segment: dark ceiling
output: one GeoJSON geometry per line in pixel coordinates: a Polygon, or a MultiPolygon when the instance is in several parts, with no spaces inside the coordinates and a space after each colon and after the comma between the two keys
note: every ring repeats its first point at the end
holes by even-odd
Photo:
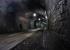
{"type": "Polygon", "coordinates": [[[45,9],[45,5],[44,0],[25,0],[27,1],[23,0],[23,3],[27,4],[28,9],[33,10],[38,9],[42,8],[40,9],[45,9]]]}

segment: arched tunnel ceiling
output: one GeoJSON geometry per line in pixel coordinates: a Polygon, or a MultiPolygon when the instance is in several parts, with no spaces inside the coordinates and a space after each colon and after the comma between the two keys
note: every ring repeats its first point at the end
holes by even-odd
{"type": "Polygon", "coordinates": [[[45,4],[44,0],[29,0],[28,4],[27,5],[28,8],[32,10],[35,9],[41,9],[39,8],[45,9],[45,4]]]}

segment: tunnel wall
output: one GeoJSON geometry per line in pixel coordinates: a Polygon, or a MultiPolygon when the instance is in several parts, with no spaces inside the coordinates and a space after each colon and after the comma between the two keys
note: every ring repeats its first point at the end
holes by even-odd
{"type": "Polygon", "coordinates": [[[65,34],[64,39],[64,46],[65,50],[70,50],[70,0],[65,0],[64,4],[65,2],[63,9],[64,10],[62,14],[62,20],[64,25],[63,26],[64,29],[63,30],[64,36],[65,34]]]}
{"type": "Polygon", "coordinates": [[[1,0],[0,3],[0,33],[3,34],[1,33],[6,33],[11,32],[9,33],[13,32],[17,32],[18,30],[18,23],[16,22],[17,20],[16,14],[17,10],[16,11],[17,6],[15,1],[10,1],[12,0],[8,1],[10,0],[1,0]]]}
{"type": "MultiPolygon", "coordinates": [[[[63,35],[65,34],[62,33],[64,28],[63,27],[63,22],[61,21],[62,19],[62,14],[64,10],[63,9],[64,6],[65,8],[64,3],[65,0],[46,0],[46,8],[48,19],[48,26],[49,28],[48,29],[49,31],[47,39],[48,39],[47,44],[47,46],[48,50],[64,50],[64,42],[63,35]]],[[[64,15],[64,14],[63,13],[63,15],[64,15]]]]}
{"type": "Polygon", "coordinates": [[[46,5],[47,10],[47,14],[49,19],[49,26],[50,24],[49,29],[53,30],[57,30],[57,27],[60,28],[60,26],[62,23],[58,21],[61,19],[61,14],[63,10],[62,8],[63,6],[63,0],[56,0],[58,1],[54,0],[47,0],[49,1],[45,1],[47,2],[47,7],[46,5]],[[57,24],[58,24],[58,25],[57,26],[57,24]],[[59,24],[60,24],[60,25],[59,26],[59,24]]]}
{"type": "Polygon", "coordinates": [[[18,19],[21,14],[25,14],[23,12],[27,11],[26,10],[26,3],[29,1],[23,1],[23,3],[20,2],[23,0],[0,0],[0,34],[4,33],[8,33],[17,32],[21,31],[20,27],[20,23],[19,19],[18,19]],[[19,7],[20,7],[20,8],[19,9],[19,7]]]}
{"type": "Polygon", "coordinates": [[[49,20],[48,19],[49,25],[48,24],[49,28],[49,33],[50,31],[48,38],[48,49],[51,50],[69,50],[70,48],[70,36],[69,38],[70,34],[70,23],[69,25],[70,21],[70,0],[46,0],[46,4],[47,12],[49,20]],[[51,43],[51,41],[52,41],[52,42],[51,43]],[[53,47],[52,48],[52,46],[53,46],[53,47]]]}

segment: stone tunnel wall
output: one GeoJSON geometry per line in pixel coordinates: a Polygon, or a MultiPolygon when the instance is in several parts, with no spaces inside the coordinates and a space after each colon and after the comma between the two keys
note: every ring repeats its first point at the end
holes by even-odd
{"type": "Polygon", "coordinates": [[[64,26],[63,21],[61,21],[63,16],[63,19],[65,17],[64,13],[63,13],[65,8],[66,8],[64,4],[65,4],[65,0],[46,0],[46,10],[47,8],[46,12],[47,10],[48,20],[49,18],[48,23],[48,25],[49,29],[48,27],[49,33],[47,39],[48,39],[47,46],[48,44],[48,49],[51,50],[64,50],[64,35],[63,30],[64,28],[63,24],[64,26]],[[62,8],[65,7],[64,9],[62,8]]]}
{"type": "Polygon", "coordinates": [[[21,13],[24,14],[23,12],[27,11],[26,10],[26,5],[25,5],[27,1],[22,1],[25,3],[21,3],[22,0],[0,0],[0,34],[4,33],[8,33],[11,32],[9,33],[14,32],[18,32],[22,29],[20,29],[21,25],[20,27],[20,22],[18,18],[21,14],[21,13]],[[20,7],[20,8],[19,9],[19,7],[20,7]]]}
{"type": "Polygon", "coordinates": [[[4,33],[8,32],[6,33],[10,32],[14,32],[15,29],[15,33],[17,28],[15,27],[18,27],[14,25],[18,25],[16,23],[16,13],[15,15],[16,11],[15,13],[16,8],[15,10],[16,4],[11,0],[0,0],[0,32],[1,34],[4,33]],[[13,4],[12,5],[12,3],[13,3],[13,4]]]}
{"type": "Polygon", "coordinates": [[[62,32],[65,36],[64,37],[64,46],[65,50],[70,50],[70,0],[65,0],[64,4],[65,2],[63,9],[64,10],[62,14],[62,21],[64,25],[63,24],[63,28],[64,28],[62,32]]]}
{"type": "Polygon", "coordinates": [[[52,30],[56,30],[61,27],[59,26],[62,25],[62,24],[63,23],[58,21],[61,20],[61,14],[63,11],[63,7],[62,9],[64,0],[56,0],[58,1],[54,0],[49,0],[45,2],[47,2],[47,8],[46,6],[47,10],[47,14],[49,19],[49,26],[50,24],[49,29],[52,30]],[[58,27],[58,28],[57,29],[57,27],[58,27]]]}

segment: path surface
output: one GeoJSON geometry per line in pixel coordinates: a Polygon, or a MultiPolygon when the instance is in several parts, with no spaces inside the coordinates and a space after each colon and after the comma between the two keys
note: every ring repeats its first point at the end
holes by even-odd
{"type": "MultiPolygon", "coordinates": [[[[0,35],[0,50],[9,50],[14,47],[18,44],[21,43],[21,42],[35,34],[33,30],[32,32],[28,33],[22,33],[24,32],[11,34],[0,35]]],[[[35,31],[39,30],[40,29],[35,29],[35,31]]]]}

